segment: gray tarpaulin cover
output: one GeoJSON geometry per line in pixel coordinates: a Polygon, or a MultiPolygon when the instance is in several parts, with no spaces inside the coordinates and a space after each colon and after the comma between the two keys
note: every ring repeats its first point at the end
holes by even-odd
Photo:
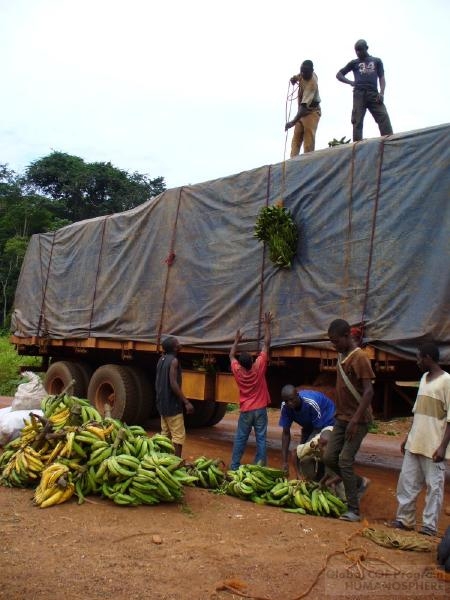
{"type": "Polygon", "coordinates": [[[24,262],[15,298],[14,332],[21,336],[47,336],[51,338],[79,338],[94,337],[155,342],[169,334],[178,336],[182,344],[208,349],[228,349],[239,326],[247,339],[256,339],[261,331],[259,321],[265,310],[274,312],[273,346],[323,343],[329,323],[338,316],[353,324],[365,322],[364,339],[375,346],[411,358],[419,341],[433,339],[441,345],[441,358],[450,362],[450,190],[449,159],[450,125],[445,125],[318,151],[277,164],[194,185],[171,189],[131,211],[72,224],[53,233],[32,236],[24,262]],[[264,247],[253,235],[259,209],[282,198],[298,225],[299,237],[297,254],[290,270],[277,269],[270,261],[264,247]]]}

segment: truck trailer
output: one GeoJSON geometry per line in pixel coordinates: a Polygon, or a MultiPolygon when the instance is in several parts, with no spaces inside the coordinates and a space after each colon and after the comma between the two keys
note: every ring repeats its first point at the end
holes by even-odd
{"type": "Polygon", "coordinates": [[[228,353],[238,327],[245,335],[240,348],[257,353],[262,340],[264,311],[273,312],[272,343],[267,377],[273,407],[280,406],[280,388],[287,383],[302,386],[332,385],[337,357],[327,338],[328,324],[337,317],[362,328],[364,346],[375,371],[375,411],[385,417],[409,407],[415,394],[400,384],[419,380],[415,357],[418,344],[432,340],[439,344],[442,364],[450,364],[450,192],[449,160],[450,124],[318,150],[286,161],[207,182],[170,189],[129,211],[77,222],[53,232],[31,236],[16,290],[11,339],[21,355],[43,356],[46,391],[58,394],[74,379],[72,394],[87,398],[102,412],[110,404],[113,416],[142,424],[155,413],[154,392],[155,369],[164,338],[172,334],[180,340],[184,394],[195,403],[195,415],[186,416],[187,426],[210,426],[219,422],[230,403],[238,403],[238,392],[230,369],[228,353]],[[262,208],[281,203],[294,218],[298,233],[297,251],[290,268],[279,267],[270,260],[266,245],[254,237],[255,223],[262,208]]]}

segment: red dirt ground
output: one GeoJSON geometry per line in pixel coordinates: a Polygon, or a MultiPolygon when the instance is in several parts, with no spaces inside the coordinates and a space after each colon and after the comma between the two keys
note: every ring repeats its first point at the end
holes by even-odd
{"type": "MultiPolygon", "coordinates": [[[[94,496],[81,506],[74,501],[47,509],[32,506],[30,490],[0,488],[0,513],[2,548],[0,554],[0,599],[11,600],[73,600],[78,599],[221,600],[241,598],[237,593],[216,590],[226,582],[244,586],[245,597],[278,600],[297,600],[317,580],[307,598],[367,598],[370,594],[381,600],[397,596],[399,600],[421,596],[438,599],[450,597],[450,583],[442,582],[434,577],[436,539],[432,540],[433,552],[411,552],[384,548],[360,536],[359,532],[367,525],[389,532],[382,523],[395,515],[396,502],[395,491],[401,457],[398,448],[401,436],[367,435],[357,469],[372,481],[360,508],[367,523],[353,524],[327,518],[289,514],[278,508],[259,505],[187,487],[183,504],[151,507],[120,507],[94,496]],[[360,579],[356,566],[349,569],[355,559],[365,555],[363,564],[372,570],[378,558],[377,569],[385,573],[394,566],[400,570],[396,575],[375,574],[364,569],[360,579]],[[328,556],[344,549],[347,544],[358,548],[347,558],[341,553],[330,557],[327,568],[319,574],[328,556]],[[381,458],[391,468],[379,468],[381,458]]],[[[236,415],[230,414],[215,428],[189,431],[184,453],[187,458],[203,455],[229,460],[236,415]]],[[[280,433],[277,427],[277,413],[272,411],[268,443],[270,466],[280,466],[280,433]]],[[[450,516],[443,513],[440,522],[441,533],[450,523],[450,516]]],[[[252,461],[255,446],[251,440],[245,459],[252,461]]],[[[408,538],[430,540],[417,534],[403,534],[408,538]]],[[[450,493],[447,484],[445,505],[450,506],[450,493]]],[[[419,498],[419,515],[424,501],[419,498]]]]}

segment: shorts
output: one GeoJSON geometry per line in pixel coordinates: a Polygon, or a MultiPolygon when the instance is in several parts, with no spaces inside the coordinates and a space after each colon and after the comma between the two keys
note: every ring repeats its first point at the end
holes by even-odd
{"type": "Polygon", "coordinates": [[[183,445],[185,438],[185,431],[184,418],[183,413],[179,413],[179,414],[171,416],[161,416],[161,433],[171,439],[173,443],[179,445],[183,445]]]}

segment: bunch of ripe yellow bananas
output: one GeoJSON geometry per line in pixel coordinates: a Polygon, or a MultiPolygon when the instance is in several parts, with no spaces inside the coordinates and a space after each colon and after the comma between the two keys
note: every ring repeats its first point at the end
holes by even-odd
{"type": "Polygon", "coordinates": [[[40,482],[35,491],[33,501],[42,508],[45,508],[56,504],[60,504],[71,498],[75,490],[75,486],[69,479],[69,466],[57,462],[45,468],[42,472],[40,482]]]}
{"type": "Polygon", "coordinates": [[[31,484],[35,480],[39,478],[41,472],[44,468],[44,464],[39,453],[34,450],[31,446],[26,446],[15,451],[10,449],[5,451],[2,456],[5,461],[1,475],[0,482],[8,486],[21,487],[25,487],[31,484]]]}

